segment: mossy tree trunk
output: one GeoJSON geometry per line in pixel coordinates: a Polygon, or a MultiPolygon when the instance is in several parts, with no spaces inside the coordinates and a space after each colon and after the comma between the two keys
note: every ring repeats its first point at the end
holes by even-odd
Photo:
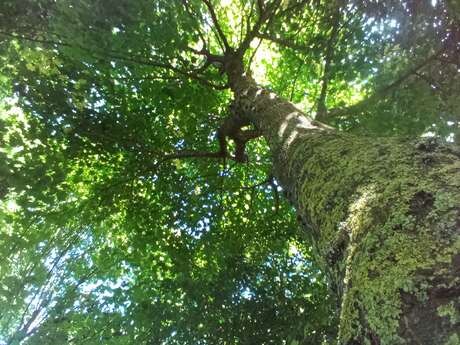
{"type": "Polygon", "coordinates": [[[235,94],[234,113],[245,120],[241,123],[254,125],[267,140],[274,160],[273,172],[296,209],[303,229],[312,241],[316,258],[328,276],[339,303],[340,313],[339,344],[356,344],[460,344],[460,232],[459,228],[460,182],[460,157],[457,151],[429,140],[414,141],[359,137],[340,132],[308,118],[291,103],[258,86],[235,66],[227,67],[231,87],[235,94]]]}

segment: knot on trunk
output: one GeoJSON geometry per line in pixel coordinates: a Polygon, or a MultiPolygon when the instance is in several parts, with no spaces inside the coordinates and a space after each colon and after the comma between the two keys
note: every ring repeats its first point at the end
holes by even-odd
{"type": "Polygon", "coordinates": [[[248,157],[245,151],[246,145],[248,141],[261,136],[261,132],[256,129],[242,129],[250,125],[249,120],[245,117],[243,113],[239,112],[237,107],[232,104],[230,106],[230,115],[225,120],[219,129],[217,134],[220,145],[221,152],[224,157],[228,155],[227,139],[232,139],[235,145],[235,150],[233,159],[238,162],[243,163],[248,162],[248,157]]]}

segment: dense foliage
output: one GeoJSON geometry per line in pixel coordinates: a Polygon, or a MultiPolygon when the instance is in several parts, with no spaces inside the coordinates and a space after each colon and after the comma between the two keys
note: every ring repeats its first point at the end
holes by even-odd
{"type": "Polygon", "coordinates": [[[221,69],[203,51],[218,55],[227,46],[245,46],[245,64],[258,82],[298,104],[304,111],[341,130],[369,136],[435,136],[444,141],[455,142],[459,133],[460,48],[459,9],[454,1],[342,1],[274,0],[270,1],[148,0],[59,0],[7,0],[0,3],[0,255],[0,344],[332,344],[336,333],[336,306],[323,276],[312,260],[309,242],[297,231],[296,214],[283,199],[281,189],[272,177],[270,155],[262,138],[248,143],[248,164],[204,154],[220,150],[216,133],[227,113],[231,96],[221,69]]]}

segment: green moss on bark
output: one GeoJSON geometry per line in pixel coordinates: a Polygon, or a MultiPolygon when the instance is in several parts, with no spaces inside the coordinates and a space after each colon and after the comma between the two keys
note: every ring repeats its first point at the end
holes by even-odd
{"type": "MultiPolygon", "coordinates": [[[[395,140],[359,138],[331,131],[306,131],[292,142],[278,161],[278,166],[283,166],[278,175],[290,198],[298,210],[301,218],[314,239],[318,260],[329,275],[341,300],[341,318],[339,336],[342,344],[428,344],[445,342],[457,325],[444,323],[445,315],[439,315],[439,309],[446,311],[442,306],[460,292],[458,272],[459,266],[455,259],[460,251],[459,223],[460,187],[460,164],[458,153],[446,147],[430,142],[399,142],[395,140]]],[[[458,307],[458,302],[452,302],[452,307],[458,307]]]]}
{"type": "Polygon", "coordinates": [[[269,144],[274,160],[274,173],[279,180],[287,196],[296,208],[304,229],[312,240],[316,259],[328,275],[330,283],[340,302],[339,343],[346,345],[442,344],[454,341],[460,326],[445,316],[439,315],[439,307],[453,302],[453,307],[459,309],[460,281],[460,232],[459,228],[460,182],[460,153],[430,140],[406,141],[357,137],[336,131],[307,118],[290,103],[260,88],[250,79],[238,75],[232,78],[232,89],[236,93],[235,109],[261,132],[269,144]]]}

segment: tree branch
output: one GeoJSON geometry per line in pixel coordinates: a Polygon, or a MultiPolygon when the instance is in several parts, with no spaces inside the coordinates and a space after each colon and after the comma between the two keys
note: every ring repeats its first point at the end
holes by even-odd
{"type": "Polygon", "coordinates": [[[261,186],[268,185],[266,184],[271,184],[272,179],[273,181],[273,177],[274,176],[270,175],[263,181],[252,185],[246,186],[241,187],[241,190],[252,190],[261,186]]]}
{"type": "Polygon", "coordinates": [[[249,47],[251,42],[258,34],[263,24],[264,24],[268,21],[270,22],[274,17],[275,14],[281,3],[281,0],[276,0],[270,5],[272,6],[263,7],[263,5],[259,0],[258,2],[259,16],[256,22],[252,28],[246,34],[238,49],[240,56],[242,56],[249,47]]]}
{"type": "Polygon", "coordinates": [[[249,58],[246,70],[246,73],[250,73],[249,72],[251,68],[251,65],[256,54],[258,50],[259,49],[262,42],[262,39],[259,39],[259,42],[249,58]]]}
{"type": "Polygon", "coordinates": [[[440,90],[441,88],[438,83],[434,80],[425,75],[424,75],[421,73],[417,72],[413,74],[418,77],[431,87],[429,88],[431,88],[435,90],[440,90]]]}
{"type": "MultiPolygon", "coordinates": [[[[184,7],[191,20],[193,20],[199,16],[195,13],[194,14],[191,8],[187,2],[187,0],[182,0],[184,7]]],[[[206,50],[207,48],[207,43],[205,39],[204,35],[201,30],[199,26],[197,29],[197,33],[200,38],[202,41],[203,45],[203,49],[206,50]]]]}
{"type": "Polygon", "coordinates": [[[155,156],[161,156],[155,163],[147,165],[146,168],[150,170],[153,169],[157,169],[163,164],[168,161],[176,159],[202,158],[219,159],[228,159],[235,160],[234,157],[229,156],[226,152],[222,151],[222,147],[221,150],[216,152],[186,150],[169,153],[168,154],[155,152],[155,156]]]}
{"type": "Polygon", "coordinates": [[[59,46],[71,47],[73,46],[64,42],[60,42],[48,40],[45,40],[21,35],[13,34],[8,32],[2,31],[0,31],[0,35],[10,37],[15,39],[24,40],[37,43],[44,44],[59,46]]]}
{"type": "Polygon", "coordinates": [[[162,161],[184,158],[224,158],[224,154],[220,151],[216,152],[198,151],[193,151],[183,150],[185,151],[180,151],[163,156],[162,161]]]}
{"type": "Polygon", "coordinates": [[[281,11],[280,11],[279,15],[283,16],[289,14],[293,13],[291,12],[297,9],[301,9],[311,1],[309,0],[304,0],[289,6],[281,11]]]}
{"type": "Polygon", "coordinates": [[[301,52],[306,52],[311,51],[311,48],[307,46],[295,43],[286,39],[278,38],[268,34],[259,32],[258,34],[257,32],[257,37],[268,40],[281,46],[287,48],[301,52]]]}
{"type": "Polygon", "coordinates": [[[321,88],[320,95],[317,101],[317,113],[315,118],[320,121],[323,120],[327,112],[326,100],[329,81],[331,77],[331,63],[333,59],[334,51],[334,47],[336,43],[339,31],[340,21],[340,7],[338,2],[334,10],[332,28],[331,35],[327,43],[326,51],[325,56],[324,69],[322,79],[322,84],[321,88]]]}
{"type": "Polygon", "coordinates": [[[366,98],[355,104],[344,108],[339,108],[333,109],[326,114],[326,118],[333,118],[341,116],[345,116],[353,113],[357,113],[361,111],[366,107],[384,96],[392,90],[398,87],[405,82],[408,78],[416,73],[438,57],[446,49],[443,47],[437,51],[421,62],[415,66],[406,70],[400,77],[391,83],[382,88],[377,90],[372,94],[366,98]]]}
{"type": "MultiPolygon", "coordinates": [[[[69,43],[38,39],[25,36],[20,36],[13,34],[0,31],[0,34],[17,39],[29,41],[37,43],[76,48],[85,51],[90,54],[93,58],[108,61],[117,60],[147,66],[169,70],[197,81],[206,86],[219,90],[223,90],[228,88],[228,84],[218,85],[213,83],[201,76],[197,73],[201,72],[214,61],[220,61],[224,59],[220,56],[211,54],[205,51],[200,51],[199,53],[206,56],[210,63],[206,64],[198,69],[190,71],[184,70],[167,63],[158,62],[120,55],[116,52],[106,52],[108,51],[101,52],[77,45],[73,45],[69,43]]],[[[194,53],[198,53],[195,49],[194,53]]]]}
{"type": "Polygon", "coordinates": [[[208,9],[209,13],[210,13],[213,24],[218,33],[218,36],[222,42],[226,51],[230,51],[232,49],[231,48],[225,35],[223,32],[218,20],[215,10],[210,1],[211,0],[202,0],[205,4],[208,9]]]}
{"type": "Polygon", "coordinates": [[[260,130],[241,130],[241,126],[246,124],[246,122],[242,122],[238,119],[234,117],[230,117],[222,124],[217,133],[218,141],[219,139],[220,150],[216,152],[187,150],[179,151],[167,154],[155,152],[153,152],[156,156],[163,155],[154,166],[156,168],[163,163],[169,160],[177,159],[196,158],[207,158],[230,159],[240,163],[247,162],[244,151],[245,145],[248,141],[261,136],[260,130]],[[229,137],[235,141],[235,157],[228,154],[226,138],[229,137]]]}

